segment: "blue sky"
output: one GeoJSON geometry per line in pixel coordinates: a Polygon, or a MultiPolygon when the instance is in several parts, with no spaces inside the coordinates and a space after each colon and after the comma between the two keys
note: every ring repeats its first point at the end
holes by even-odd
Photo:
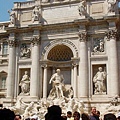
{"type": "Polygon", "coordinates": [[[8,10],[11,10],[12,6],[13,8],[13,3],[16,2],[22,2],[27,0],[0,0],[0,22],[7,21],[9,21],[9,15],[8,10]]]}

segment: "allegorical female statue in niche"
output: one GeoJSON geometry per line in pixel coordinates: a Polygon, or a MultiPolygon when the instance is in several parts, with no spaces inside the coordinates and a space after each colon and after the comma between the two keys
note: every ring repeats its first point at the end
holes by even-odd
{"type": "Polygon", "coordinates": [[[93,79],[94,86],[95,88],[94,89],[94,93],[97,94],[101,94],[105,92],[106,92],[105,79],[106,81],[106,72],[102,70],[102,67],[100,67],[99,66],[98,71],[95,75],[93,79]]]}
{"type": "Polygon", "coordinates": [[[21,93],[19,94],[24,95],[29,95],[30,89],[30,78],[28,74],[28,71],[25,71],[25,73],[22,78],[19,85],[21,88],[21,93]]]}

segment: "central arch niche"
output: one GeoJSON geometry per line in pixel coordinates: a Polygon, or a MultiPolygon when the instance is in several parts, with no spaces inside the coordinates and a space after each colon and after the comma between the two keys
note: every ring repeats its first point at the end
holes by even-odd
{"type": "Polygon", "coordinates": [[[60,68],[59,69],[61,70],[61,74],[63,74],[64,80],[64,84],[69,84],[73,86],[74,80],[73,82],[74,68],[73,63],[76,62],[76,58],[78,57],[78,51],[75,45],[69,40],[55,40],[51,41],[47,46],[46,45],[43,52],[42,53],[43,57],[42,55],[43,66],[44,66],[45,63],[47,66],[48,67],[43,67],[43,71],[43,76],[46,74],[47,74],[47,78],[45,80],[44,77],[43,78],[43,84],[47,79],[47,95],[48,95],[52,87],[52,84],[49,84],[49,81],[51,77],[56,71],[56,69],[60,68]]]}
{"type": "Polygon", "coordinates": [[[65,45],[58,45],[54,47],[53,47],[48,54],[47,59],[53,61],[70,61],[71,59],[72,56],[73,58],[73,53],[71,49],[65,45]]]}

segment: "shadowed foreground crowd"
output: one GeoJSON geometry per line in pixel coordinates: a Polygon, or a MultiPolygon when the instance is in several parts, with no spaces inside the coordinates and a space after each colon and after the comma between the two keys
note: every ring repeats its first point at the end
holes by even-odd
{"type": "MultiPolygon", "coordinates": [[[[62,116],[62,111],[60,107],[56,105],[54,105],[50,107],[49,106],[48,111],[45,116],[45,120],[120,120],[120,111],[116,117],[114,114],[110,113],[104,115],[103,119],[101,118],[100,117],[100,112],[95,110],[97,109],[94,107],[92,107],[90,115],[86,114],[88,113],[82,113],[81,116],[79,112],[77,112],[77,111],[72,114],[71,110],[70,112],[69,110],[66,114],[66,116],[62,116]]],[[[22,120],[21,116],[19,114],[15,115],[15,113],[9,109],[3,108],[5,109],[0,109],[0,120],[22,120]]],[[[40,120],[38,116],[37,115],[34,115],[31,117],[24,120],[40,120]]]]}

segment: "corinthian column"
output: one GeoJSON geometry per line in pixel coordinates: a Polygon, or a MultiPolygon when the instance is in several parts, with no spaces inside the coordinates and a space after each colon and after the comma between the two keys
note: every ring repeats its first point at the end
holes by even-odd
{"type": "Polygon", "coordinates": [[[108,60],[109,72],[108,70],[109,74],[109,78],[108,81],[110,86],[106,87],[108,88],[108,94],[113,95],[111,96],[118,95],[119,91],[118,86],[119,85],[118,82],[118,61],[117,52],[116,39],[116,35],[117,31],[114,29],[110,30],[109,30],[106,35],[108,40],[109,41],[107,41],[109,45],[108,50],[109,48],[108,52],[109,50],[108,55],[108,60]]]}
{"type": "Polygon", "coordinates": [[[79,47],[80,51],[80,57],[79,72],[80,77],[79,81],[79,85],[78,83],[79,87],[78,88],[80,89],[78,90],[79,92],[79,97],[87,97],[88,95],[88,81],[89,83],[88,78],[88,56],[87,52],[88,54],[87,50],[86,37],[86,33],[84,32],[80,33],[79,32],[80,45],[80,49],[79,47]]]}
{"type": "Polygon", "coordinates": [[[73,84],[74,96],[75,99],[77,96],[77,64],[75,63],[73,63],[73,81],[74,79],[73,84]]]}
{"type": "Polygon", "coordinates": [[[44,71],[43,82],[43,98],[46,98],[47,96],[47,65],[42,66],[44,67],[44,71]]]}
{"type": "Polygon", "coordinates": [[[16,43],[14,34],[11,34],[9,38],[9,43],[8,41],[9,45],[9,58],[8,67],[8,71],[7,86],[7,98],[13,98],[14,96],[15,81],[15,64],[16,66],[15,62],[16,64],[15,59],[15,55],[16,51],[15,53],[15,47],[16,43]]]}
{"type": "Polygon", "coordinates": [[[35,97],[39,98],[38,97],[39,85],[39,71],[40,67],[39,63],[40,51],[39,53],[40,48],[39,43],[40,45],[40,40],[39,36],[33,36],[32,43],[33,47],[32,48],[32,63],[31,74],[30,89],[30,96],[35,97]]]}

